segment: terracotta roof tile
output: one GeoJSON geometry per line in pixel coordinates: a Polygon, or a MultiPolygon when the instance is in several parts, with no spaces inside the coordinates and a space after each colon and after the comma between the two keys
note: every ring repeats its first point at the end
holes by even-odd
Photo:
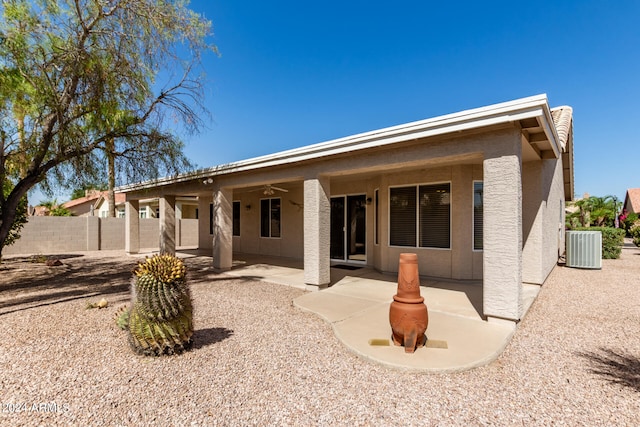
{"type": "Polygon", "coordinates": [[[568,106],[562,106],[551,109],[552,117],[554,121],[559,138],[560,145],[564,151],[569,141],[567,140],[569,139],[572,126],[572,108],[568,106]]]}
{"type": "MultiPolygon", "coordinates": [[[[87,196],[86,196],[74,199],[66,202],[61,205],[68,208],[75,206],[86,203],[92,201],[98,200],[104,194],[100,193],[94,193],[87,196]]],[[[106,191],[105,194],[106,196],[106,191]]]]}
{"type": "MultiPolygon", "coordinates": [[[[96,202],[102,198],[107,198],[108,193],[106,190],[101,192],[93,192],[87,196],[75,199],[66,202],[61,205],[68,208],[80,205],[89,202],[96,202]]],[[[123,203],[125,202],[126,195],[123,193],[116,193],[115,198],[116,204],[123,203]]]]}
{"type": "Polygon", "coordinates": [[[640,213],[640,188],[636,188],[632,189],[628,189],[626,194],[624,207],[628,209],[627,206],[631,208],[630,212],[640,213]]]}

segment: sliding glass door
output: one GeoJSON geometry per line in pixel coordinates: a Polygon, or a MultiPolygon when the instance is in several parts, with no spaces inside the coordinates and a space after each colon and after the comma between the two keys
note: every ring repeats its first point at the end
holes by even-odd
{"type": "Polygon", "coordinates": [[[332,260],[351,261],[366,261],[366,195],[353,195],[349,196],[331,197],[331,244],[330,255],[332,260]]]}

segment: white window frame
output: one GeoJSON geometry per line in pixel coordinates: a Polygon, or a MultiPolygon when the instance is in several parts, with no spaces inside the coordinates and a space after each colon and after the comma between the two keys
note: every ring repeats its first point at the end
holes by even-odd
{"type": "Polygon", "coordinates": [[[236,200],[232,201],[232,237],[240,237],[242,232],[241,221],[242,213],[241,215],[242,208],[241,210],[242,205],[240,200],[236,200]],[[235,220],[234,215],[234,211],[236,204],[238,207],[238,225],[239,233],[235,235],[235,230],[233,221],[235,220]]]}
{"type": "MultiPolygon", "coordinates": [[[[476,183],[482,183],[483,188],[483,192],[482,199],[484,205],[484,180],[473,180],[472,185],[472,194],[471,207],[472,211],[471,238],[471,247],[473,252],[483,252],[483,248],[481,249],[476,249],[475,240],[475,199],[475,189],[476,183]]],[[[484,228],[483,230],[482,230],[484,235],[484,228]]],[[[484,227],[484,224],[481,226],[484,227]]],[[[483,213],[484,216],[484,210],[483,213]]]]}
{"type": "Polygon", "coordinates": [[[259,214],[260,216],[259,237],[263,239],[281,239],[283,234],[283,212],[282,197],[269,197],[267,198],[260,198],[260,210],[259,214]],[[273,236],[272,224],[271,220],[272,200],[279,200],[280,205],[279,208],[279,212],[280,216],[279,220],[280,224],[279,231],[279,236],[273,236]],[[268,236],[262,236],[262,203],[265,199],[269,201],[269,213],[268,211],[269,219],[269,230],[268,236]]]}
{"type": "Polygon", "coordinates": [[[423,249],[436,250],[451,251],[453,246],[452,234],[453,232],[453,225],[452,221],[453,213],[453,187],[451,181],[438,181],[434,182],[411,184],[392,185],[388,187],[388,197],[387,208],[388,214],[387,221],[389,225],[387,230],[388,246],[394,248],[404,248],[423,249]],[[424,186],[440,185],[441,184],[448,184],[449,186],[450,201],[449,224],[449,248],[444,248],[423,246],[419,246],[420,236],[420,218],[419,187],[424,186]],[[394,188],[406,188],[409,187],[416,187],[416,241],[414,246],[407,246],[391,245],[391,190],[394,188]]]}
{"type": "Polygon", "coordinates": [[[380,234],[378,229],[379,217],[380,213],[379,200],[379,196],[380,192],[378,187],[374,191],[374,196],[373,200],[374,208],[374,225],[373,223],[374,229],[373,228],[374,236],[374,246],[380,246],[380,234]]]}

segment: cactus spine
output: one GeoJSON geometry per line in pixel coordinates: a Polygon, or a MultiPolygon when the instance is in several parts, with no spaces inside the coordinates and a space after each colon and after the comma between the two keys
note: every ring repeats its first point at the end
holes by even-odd
{"type": "Polygon", "coordinates": [[[193,309],[189,290],[186,278],[186,267],[180,259],[172,255],[165,254],[146,258],[133,272],[134,276],[132,284],[132,306],[129,312],[127,328],[129,333],[129,341],[133,349],[140,354],[151,355],[174,354],[183,352],[191,347],[193,331],[192,314],[193,309]]]}

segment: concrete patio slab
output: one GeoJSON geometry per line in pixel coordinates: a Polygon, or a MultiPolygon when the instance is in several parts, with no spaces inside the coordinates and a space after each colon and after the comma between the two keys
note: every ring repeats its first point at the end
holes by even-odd
{"type": "MultiPolygon", "coordinates": [[[[393,346],[389,321],[389,307],[397,288],[397,278],[393,275],[386,275],[366,267],[351,270],[331,267],[331,285],[324,290],[306,293],[292,301],[296,307],[316,314],[331,325],[337,338],[353,352],[364,358],[395,369],[434,373],[465,370],[484,365],[497,358],[507,345],[515,330],[514,324],[487,322],[482,315],[482,283],[476,282],[440,281],[428,278],[421,278],[421,293],[428,308],[429,324],[426,333],[428,340],[427,345],[416,350],[413,354],[405,353],[404,347],[393,346]]],[[[242,255],[234,259],[234,267],[225,274],[237,277],[250,277],[269,282],[305,289],[302,263],[295,260],[247,256],[242,255]]],[[[523,289],[525,308],[530,306],[539,290],[539,286],[524,284],[523,289]]]]}
{"type": "Polygon", "coordinates": [[[495,359],[504,349],[513,333],[513,329],[500,325],[493,324],[460,316],[451,315],[436,311],[429,311],[429,325],[426,332],[428,340],[445,342],[447,348],[432,348],[428,345],[417,349],[413,354],[405,353],[404,348],[393,345],[391,338],[391,330],[388,319],[389,311],[389,304],[379,304],[369,309],[361,311],[346,319],[332,324],[336,335],[347,347],[362,357],[396,369],[427,372],[448,372],[464,370],[484,365],[495,359]],[[369,344],[372,339],[389,339],[389,346],[379,346],[369,344]]]}
{"type": "Polygon", "coordinates": [[[323,291],[321,292],[314,292],[303,295],[294,300],[294,305],[300,308],[314,313],[330,323],[340,322],[361,312],[371,310],[382,303],[368,298],[361,298],[323,291]]]}

